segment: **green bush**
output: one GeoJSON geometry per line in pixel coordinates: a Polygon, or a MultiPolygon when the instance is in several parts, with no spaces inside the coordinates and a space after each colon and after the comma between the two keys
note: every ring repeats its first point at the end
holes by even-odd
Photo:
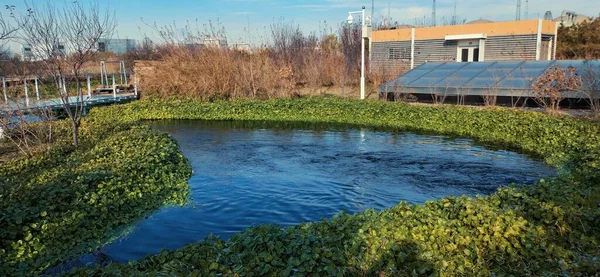
{"type": "Polygon", "coordinates": [[[67,135],[64,142],[58,142],[51,152],[28,159],[22,159],[0,165],[0,276],[38,274],[43,270],[74,255],[89,251],[102,245],[122,231],[124,227],[164,204],[183,204],[188,194],[186,182],[191,173],[187,160],[178,150],[175,142],[169,137],[147,127],[127,124],[104,126],[87,126],[82,129],[85,144],[76,150],[69,146],[67,135]]]}

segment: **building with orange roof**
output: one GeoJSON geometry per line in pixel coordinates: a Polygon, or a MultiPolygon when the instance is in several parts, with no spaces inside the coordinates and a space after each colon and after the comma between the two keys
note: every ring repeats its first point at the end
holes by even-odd
{"type": "Polygon", "coordinates": [[[547,20],[530,20],[495,22],[487,20],[478,20],[468,24],[431,27],[423,27],[373,31],[371,41],[371,65],[373,70],[382,70],[397,71],[401,69],[411,69],[426,62],[452,61],[459,62],[504,61],[518,60],[522,61],[551,60],[555,59],[557,32],[557,23],[547,20]]]}

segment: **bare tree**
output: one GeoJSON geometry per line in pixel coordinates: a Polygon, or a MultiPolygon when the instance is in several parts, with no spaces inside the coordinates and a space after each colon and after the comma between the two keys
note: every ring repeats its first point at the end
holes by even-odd
{"type": "MultiPolygon", "coordinates": [[[[10,16],[10,18],[5,18],[1,12],[0,15],[0,61],[10,60],[11,57],[9,49],[6,47],[6,43],[11,40],[15,39],[18,29],[18,25],[14,21],[14,15],[15,5],[4,5],[10,16]]],[[[0,70],[1,70],[0,74],[6,74],[3,64],[0,64],[0,70]]]]}
{"type": "Polygon", "coordinates": [[[16,106],[14,111],[9,111],[7,116],[0,117],[0,139],[5,139],[23,155],[29,156],[38,151],[48,149],[47,146],[53,143],[53,131],[54,125],[52,119],[54,116],[51,109],[42,109],[32,112],[23,107],[18,102],[14,102],[16,106]]]}
{"type": "Polygon", "coordinates": [[[97,2],[91,2],[85,6],[77,1],[66,4],[61,8],[57,8],[53,2],[49,1],[41,7],[26,3],[28,13],[15,16],[18,25],[22,27],[20,31],[21,39],[32,47],[32,51],[35,59],[40,60],[45,72],[51,75],[57,88],[63,107],[71,122],[72,126],[73,144],[77,147],[79,143],[78,134],[85,102],[83,95],[83,87],[82,83],[85,78],[82,68],[84,64],[92,59],[97,50],[97,43],[102,38],[110,38],[116,26],[115,15],[108,10],[101,10],[97,2]]]}
{"type": "Polygon", "coordinates": [[[348,79],[356,80],[358,76],[360,71],[361,49],[361,39],[362,41],[361,28],[358,22],[354,24],[341,24],[338,35],[340,39],[341,49],[343,54],[345,58],[345,66],[344,79],[350,78],[348,79]]]}
{"type": "Polygon", "coordinates": [[[566,97],[565,93],[573,92],[581,87],[581,78],[575,73],[576,69],[573,67],[569,67],[565,69],[559,66],[555,66],[550,68],[542,75],[532,82],[532,91],[534,96],[533,99],[543,108],[552,112],[555,112],[559,110],[560,104],[566,97]]]}
{"type": "Polygon", "coordinates": [[[589,61],[585,61],[581,69],[581,85],[580,89],[589,105],[592,112],[594,116],[598,116],[600,113],[600,66],[596,63],[589,61]]]}
{"type": "MultiPolygon", "coordinates": [[[[8,19],[5,19],[1,12],[0,14],[0,45],[7,40],[15,38],[18,30],[18,25],[16,25],[8,19]]],[[[6,10],[9,12],[11,18],[14,17],[15,6],[13,5],[4,5],[6,10]]]]}
{"type": "Polygon", "coordinates": [[[492,77],[493,83],[489,84],[486,88],[482,93],[482,97],[484,106],[496,106],[499,92],[500,88],[501,90],[500,83],[500,82],[503,78],[504,80],[503,75],[505,75],[501,72],[497,74],[496,75],[497,71],[496,72],[492,74],[492,77]]]}

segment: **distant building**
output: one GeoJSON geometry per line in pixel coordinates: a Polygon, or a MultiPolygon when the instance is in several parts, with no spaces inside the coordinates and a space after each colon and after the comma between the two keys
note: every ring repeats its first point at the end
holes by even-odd
{"type": "Polygon", "coordinates": [[[233,44],[232,48],[236,50],[245,51],[250,51],[251,49],[251,48],[250,44],[246,43],[235,43],[237,44],[233,44]]]}
{"type": "Polygon", "coordinates": [[[26,61],[31,61],[43,59],[48,58],[49,52],[51,50],[53,54],[59,56],[63,56],[67,55],[67,50],[64,44],[59,42],[52,47],[52,49],[49,49],[45,46],[33,46],[30,44],[23,44],[21,48],[21,58],[26,61]]]}
{"type": "Polygon", "coordinates": [[[555,58],[556,34],[557,30],[555,22],[544,20],[532,20],[493,22],[483,19],[479,19],[468,24],[431,27],[424,27],[390,30],[378,30],[372,32],[372,42],[371,63],[373,69],[396,71],[400,69],[410,69],[427,62],[442,61],[465,62],[498,61],[551,60],[555,58]]]}
{"type": "Polygon", "coordinates": [[[111,52],[117,54],[123,54],[135,50],[136,44],[136,40],[132,39],[99,39],[97,47],[98,52],[111,52]]]}
{"type": "Polygon", "coordinates": [[[59,42],[58,44],[54,45],[53,52],[55,54],[60,56],[64,56],[68,53],[66,53],[66,49],[64,44],[59,42]]]}
{"type": "Polygon", "coordinates": [[[225,38],[214,38],[210,37],[208,38],[204,38],[203,43],[204,46],[207,47],[219,47],[217,48],[227,47],[228,45],[227,39],[225,38]]]}
{"type": "Polygon", "coordinates": [[[21,55],[22,59],[26,61],[30,61],[34,59],[34,55],[32,46],[29,44],[23,44],[21,50],[21,55]]]}
{"type": "Polygon", "coordinates": [[[566,11],[566,10],[561,13],[561,16],[558,17],[553,20],[558,23],[563,25],[565,27],[569,27],[583,22],[592,20],[592,17],[575,13],[576,12],[566,11]]]}
{"type": "Polygon", "coordinates": [[[468,22],[465,24],[478,24],[489,23],[493,23],[494,21],[486,19],[480,18],[479,19],[468,22]]]}

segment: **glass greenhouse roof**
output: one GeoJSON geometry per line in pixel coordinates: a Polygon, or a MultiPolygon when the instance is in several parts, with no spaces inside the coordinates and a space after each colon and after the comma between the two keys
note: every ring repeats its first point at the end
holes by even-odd
{"type": "Polygon", "coordinates": [[[425,94],[441,94],[482,95],[492,90],[499,96],[526,96],[530,94],[531,83],[546,72],[550,67],[559,66],[563,68],[575,67],[577,75],[584,76],[594,75],[594,79],[600,79],[600,61],[563,60],[559,61],[516,61],[494,62],[471,62],[467,63],[449,62],[435,62],[425,63],[391,81],[384,84],[380,87],[380,92],[395,92],[425,94]]]}

